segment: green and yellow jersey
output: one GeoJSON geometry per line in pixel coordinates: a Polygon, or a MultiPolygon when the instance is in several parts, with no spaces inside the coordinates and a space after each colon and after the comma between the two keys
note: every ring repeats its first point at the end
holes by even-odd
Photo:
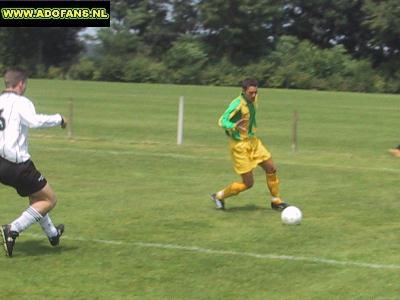
{"type": "Polygon", "coordinates": [[[228,136],[235,140],[243,140],[247,138],[253,137],[256,130],[256,117],[255,103],[249,102],[245,98],[242,92],[239,96],[232,101],[227,109],[219,119],[219,126],[223,128],[228,136]],[[239,130],[236,126],[236,122],[241,119],[245,119],[243,125],[247,130],[239,130]]]}

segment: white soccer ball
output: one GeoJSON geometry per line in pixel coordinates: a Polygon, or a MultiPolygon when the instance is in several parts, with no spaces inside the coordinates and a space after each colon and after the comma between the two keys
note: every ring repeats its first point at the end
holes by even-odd
{"type": "Polygon", "coordinates": [[[281,219],[284,224],[289,225],[297,225],[301,223],[302,219],[302,213],[300,209],[294,206],[288,206],[288,207],[284,209],[281,213],[281,219]]]}

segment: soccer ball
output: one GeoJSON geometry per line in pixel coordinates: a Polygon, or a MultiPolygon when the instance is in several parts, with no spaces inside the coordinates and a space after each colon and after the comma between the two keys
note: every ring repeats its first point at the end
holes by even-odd
{"type": "Polygon", "coordinates": [[[284,209],[281,213],[281,219],[284,224],[289,225],[299,225],[302,219],[302,213],[300,209],[294,206],[288,206],[288,207],[284,209]]]}

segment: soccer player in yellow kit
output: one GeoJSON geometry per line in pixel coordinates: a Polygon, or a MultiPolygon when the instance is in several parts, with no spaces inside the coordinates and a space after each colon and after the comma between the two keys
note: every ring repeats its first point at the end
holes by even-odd
{"type": "Polygon", "coordinates": [[[256,110],[255,103],[257,102],[258,82],[253,79],[245,79],[242,84],[242,91],[240,95],[232,101],[227,109],[219,119],[219,124],[225,131],[229,139],[229,146],[235,172],[241,176],[242,182],[234,182],[221,190],[211,195],[211,199],[214,201],[217,209],[225,209],[225,199],[238,194],[252,187],[254,182],[253,171],[258,164],[265,172],[267,186],[272,197],[271,202],[271,208],[280,211],[290,205],[281,200],[279,192],[279,179],[277,175],[277,170],[272,160],[270,152],[265,148],[260,139],[255,136],[256,126],[256,110]]]}

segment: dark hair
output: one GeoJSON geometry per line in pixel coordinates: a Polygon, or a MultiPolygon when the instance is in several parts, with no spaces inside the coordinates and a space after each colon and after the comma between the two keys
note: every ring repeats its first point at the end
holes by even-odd
{"type": "Polygon", "coordinates": [[[258,87],[258,81],[256,79],[250,78],[245,78],[247,79],[243,80],[242,85],[243,90],[247,90],[248,87],[253,86],[258,87]]]}
{"type": "Polygon", "coordinates": [[[6,88],[12,88],[16,87],[18,83],[22,81],[25,82],[27,79],[27,74],[24,70],[17,68],[9,68],[11,69],[7,69],[4,75],[4,80],[6,88]]]}

